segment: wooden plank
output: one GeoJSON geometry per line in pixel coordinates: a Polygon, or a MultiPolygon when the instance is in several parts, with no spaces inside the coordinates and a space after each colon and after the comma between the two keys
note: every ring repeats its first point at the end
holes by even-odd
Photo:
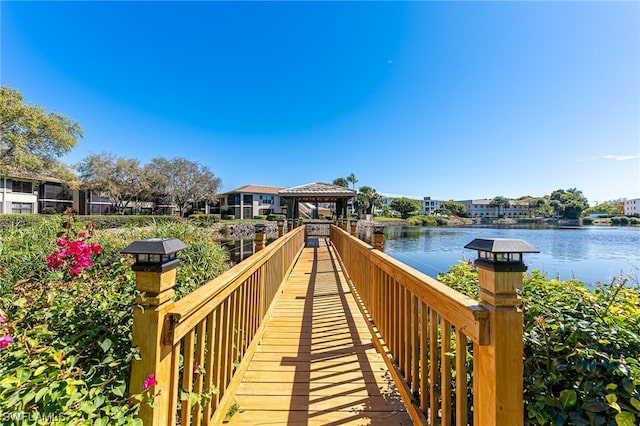
{"type": "Polygon", "coordinates": [[[342,412],[328,410],[311,412],[307,411],[278,411],[280,410],[260,411],[248,409],[236,414],[232,420],[233,424],[254,426],[259,425],[296,425],[319,426],[333,425],[348,426],[360,426],[364,425],[381,426],[412,425],[412,422],[406,423],[406,412],[375,412],[371,411],[363,412],[342,412]]]}

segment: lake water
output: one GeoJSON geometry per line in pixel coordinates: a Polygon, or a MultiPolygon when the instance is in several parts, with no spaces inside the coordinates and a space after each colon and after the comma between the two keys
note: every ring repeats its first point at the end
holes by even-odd
{"type": "Polygon", "coordinates": [[[388,227],[385,231],[385,253],[432,277],[447,270],[449,266],[461,260],[473,260],[478,256],[476,251],[464,249],[464,246],[476,238],[500,238],[523,239],[541,252],[525,254],[524,258],[530,272],[536,268],[548,274],[549,278],[558,278],[564,280],[574,278],[590,283],[597,281],[609,282],[612,276],[618,276],[622,272],[638,280],[640,264],[640,227],[591,227],[539,229],[469,227],[461,228],[404,228],[388,227]]]}

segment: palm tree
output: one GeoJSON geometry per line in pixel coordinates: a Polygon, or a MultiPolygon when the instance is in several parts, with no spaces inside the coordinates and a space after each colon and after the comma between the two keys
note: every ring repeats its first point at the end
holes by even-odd
{"type": "Polygon", "coordinates": [[[353,187],[354,191],[355,189],[355,185],[358,181],[354,173],[351,173],[346,179],[347,181],[352,183],[353,187]]]}
{"type": "MultiPolygon", "coordinates": [[[[358,181],[354,173],[351,173],[346,179],[347,181],[352,183],[353,187],[354,192],[355,190],[355,185],[358,181]]],[[[356,209],[355,205],[357,200],[354,197],[353,204],[353,211],[354,213],[356,209]]]]}

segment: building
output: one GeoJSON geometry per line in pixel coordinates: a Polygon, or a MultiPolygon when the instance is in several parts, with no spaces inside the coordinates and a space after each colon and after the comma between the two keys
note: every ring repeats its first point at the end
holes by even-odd
{"type": "Polygon", "coordinates": [[[514,200],[509,200],[510,206],[508,207],[493,207],[490,205],[492,200],[488,199],[476,199],[474,200],[464,200],[459,202],[465,205],[467,209],[467,217],[501,217],[514,218],[527,217],[531,215],[531,208],[527,202],[518,202],[514,200]]]}
{"type": "Polygon", "coordinates": [[[640,198],[638,199],[625,200],[624,205],[624,214],[627,216],[640,215],[640,198]]]}
{"type": "Polygon", "coordinates": [[[286,200],[279,195],[279,191],[286,188],[278,187],[255,185],[246,185],[227,192],[221,195],[219,208],[222,215],[232,215],[237,219],[251,219],[255,216],[261,215],[278,214],[286,214],[287,205],[286,200]]]}
{"type": "Polygon", "coordinates": [[[0,213],[7,214],[17,214],[38,213],[38,180],[17,174],[12,175],[0,178],[0,213]]]}
{"type": "Polygon", "coordinates": [[[421,203],[422,205],[422,214],[429,215],[434,215],[436,211],[437,210],[441,207],[444,202],[445,201],[437,200],[432,200],[431,197],[424,197],[421,203]]]}

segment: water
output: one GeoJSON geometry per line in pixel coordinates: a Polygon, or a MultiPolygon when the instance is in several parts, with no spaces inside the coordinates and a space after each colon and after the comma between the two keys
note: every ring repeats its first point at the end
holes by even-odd
{"type": "Polygon", "coordinates": [[[593,227],[539,229],[470,227],[466,228],[400,228],[388,227],[385,231],[385,253],[432,277],[447,270],[449,266],[461,260],[473,260],[478,256],[476,251],[464,249],[464,246],[476,238],[508,238],[525,240],[541,252],[525,254],[524,258],[529,270],[539,269],[551,278],[567,279],[576,278],[587,283],[598,281],[609,282],[612,277],[624,273],[637,279],[640,266],[640,227],[593,227]]]}

